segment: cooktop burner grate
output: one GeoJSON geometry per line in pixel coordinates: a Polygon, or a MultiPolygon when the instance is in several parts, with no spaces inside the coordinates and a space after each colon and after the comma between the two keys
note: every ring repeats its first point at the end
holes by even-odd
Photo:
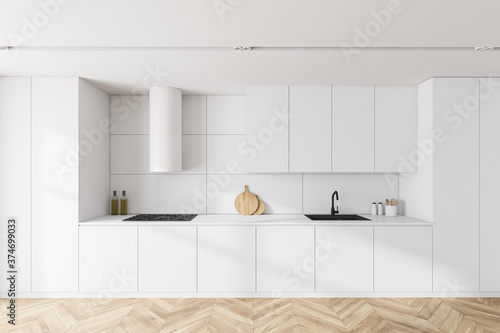
{"type": "Polygon", "coordinates": [[[158,221],[156,222],[169,221],[190,221],[198,215],[194,214],[139,214],[132,217],[122,220],[125,221],[149,221],[153,222],[158,221]]]}

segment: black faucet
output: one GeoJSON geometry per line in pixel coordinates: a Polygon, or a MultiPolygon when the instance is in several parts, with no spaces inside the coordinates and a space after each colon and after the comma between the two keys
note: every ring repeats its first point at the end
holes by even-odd
{"type": "Polygon", "coordinates": [[[336,190],[332,195],[332,200],[331,215],[335,215],[335,214],[339,213],[338,206],[335,210],[335,197],[337,201],[338,200],[339,200],[338,192],[336,190]]]}

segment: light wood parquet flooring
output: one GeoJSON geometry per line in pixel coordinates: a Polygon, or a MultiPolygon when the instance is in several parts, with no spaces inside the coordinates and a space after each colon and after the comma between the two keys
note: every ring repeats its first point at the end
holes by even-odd
{"type": "Polygon", "coordinates": [[[444,332],[469,333],[500,332],[500,298],[316,298],[312,299],[296,298],[217,299],[207,298],[203,299],[17,299],[17,323],[15,327],[7,323],[7,312],[8,299],[0,299],[0,332],[135,332],[139,333],[164,332],[186,332],[220,333],[243,332],[273,333],[348,332],[444,332]]]}

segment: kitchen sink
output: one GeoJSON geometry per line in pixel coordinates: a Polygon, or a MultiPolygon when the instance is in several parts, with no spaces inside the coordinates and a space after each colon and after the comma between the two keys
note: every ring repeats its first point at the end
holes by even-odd
{"type": "Polygon", "coordinates": [[[345,221],[354,220],[365,220],[370,221],[370,219],[357,215],[341,214],[337,214],[335,215],[304,215],[307,217],[311,220],[319,220],[323,221],[338,220],[347,220],[345,221]]]}

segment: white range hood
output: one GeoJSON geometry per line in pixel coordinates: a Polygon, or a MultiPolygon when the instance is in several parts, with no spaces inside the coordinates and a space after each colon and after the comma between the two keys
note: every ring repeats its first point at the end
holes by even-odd
{"type": "Polygon", "coordinates": [[[150,172],[175,172],[182,171],[182,93],[180,89],[164,86],[157,86],[150,89],[150,172]]]}

